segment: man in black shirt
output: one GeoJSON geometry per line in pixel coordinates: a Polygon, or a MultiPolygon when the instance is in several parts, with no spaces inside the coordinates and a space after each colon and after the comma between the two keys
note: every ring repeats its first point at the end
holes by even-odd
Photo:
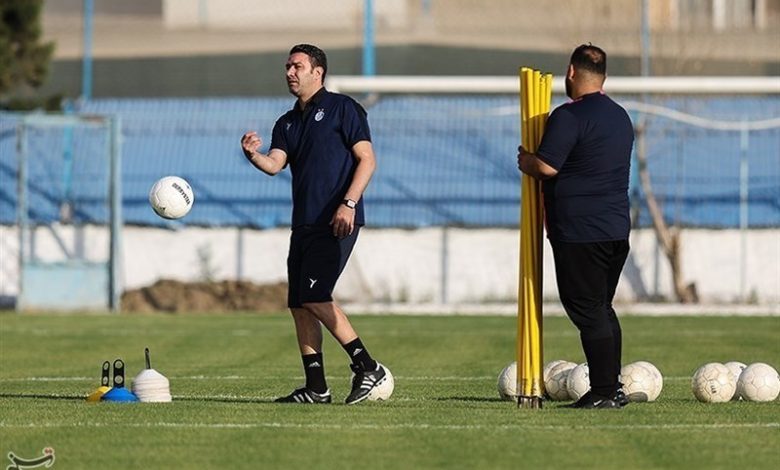
{"type": "Polygon", "coordinates": [[[333,289],[351,253],[364,220],[362,197],[376,166],[366,112],[359,104],[347,96],[329,92],[323,87],[328,64],[325,53],[314,45],[300,44],[291,49],[286,65],[286,78],[290,93],[297,97],[294,107],[276,121],[268,154],[259,153],[262,141],[255,131],[246,132],[240,141],[246,158],[256,167],[272,177],[289,165],[292,173],[292,229],[288,262],[288,302],[294,321],[306,379],[306,385],[275,401],[287,403],[331,403],[331,394],[326,384],[322,351],[322,324],[336,338],[352,360],[351,368],[354,373],[351,392],[346,399],[347,404],[358,403],[366,399],[371,391],[385,380],[386,374],[384,367],[373,359],[353,328],[348,318],[332,298],[333,289]]]}
{"type": "Polygon", "coordinates": [[[541,143],[535,155],[519,148],[518,166],[521,171],[543,181],[542,186],[547,234],[552,247],[560,299],[568,315],[580,332],[581,343],[589,366],[591,390],[569,407],[576,408],[618,408],[628,403],[618,380],[621,366],[622,332],[612,302],[620,275],[628,253],[630,224],[628,190],[630,161],[634,137],[632,124],[626,111],[603,93],[602,87],[606,77],[606,53],[598,47],[588,44],[577,47],[572,54],[565,78],[566,93],[573,100],[557,108],[549,117],[541,143]]]}

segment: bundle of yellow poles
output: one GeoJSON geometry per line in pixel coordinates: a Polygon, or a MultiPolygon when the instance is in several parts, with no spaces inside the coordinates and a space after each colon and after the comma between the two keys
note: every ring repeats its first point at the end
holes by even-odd
{"type": "MultiPolygon", "coordinates": [[[[541,408],[544,385],[542,375],[542,322],[542,260],[543,210],[541,190],[541,181],[523,173],[521,181],[520,250],[520,272],[518,292],[517,369],[517,379],[518,405],[527,408],[541,408]]],[[[521,137],[522,146],[529,152],[535,153],[541,141],[551,102],[552,75],[528,68],[522,67],[519,72],[520,83],[521,137]]]]}

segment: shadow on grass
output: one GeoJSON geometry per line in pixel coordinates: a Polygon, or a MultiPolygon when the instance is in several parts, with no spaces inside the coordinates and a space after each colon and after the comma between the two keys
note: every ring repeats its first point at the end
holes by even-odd
{"type": "Polygon", "coordinates": [[[229,397],[185,397],[175,396],[174,401],[204,402],[236,403],[274,403],[273,399],[252,398],[250,397],[245,398],[241,397],[237,397],[233,398],[229,397]]]}
{"type": "Polygon", "coordinates": [[[80,395],[56,395],[34,394],[18,394],[0,393],[0,398],[28,398],[37,399],[60,400],[75,400],[82,401],[86,400],[86,396],[80,395]]]}
{"type": "MultiPolygon", "coordinates": [[[[182,402],[210,402],[233,403],[273,403],[273,399],[249,398],[242,398],[238,397],[234,398],[224,397],[184,397],[176,396],[173,401],[182,402]]],[[[87,397],[80,395],[60,395],[54,394],[50,395],[42,394],[22,394],[0,393],[0,399],[6,398],[15,399],[34,399],[57,400],[85,401],[87,397]]]]}
{"type": "Polygon", "coordinates": [[[451,397],[440,397],[435,400],[440,401],[452,401],[475,402],[500,402],[505,401],[500,398],[496,397],[472,396],[453,396],[451,397]]]}

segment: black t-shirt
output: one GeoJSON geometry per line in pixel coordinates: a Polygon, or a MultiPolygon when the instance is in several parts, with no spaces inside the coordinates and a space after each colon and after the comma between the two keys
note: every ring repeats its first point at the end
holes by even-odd
{"type": "Polygon", "coordinates": [[[634,136],[632,123],[625,110],[603,93],[596,92],[560,106],[549,117],[537,154],[543,161],[559,171],[556,176],[544,181],[542,186],[548,239],[567,242],[594,242],[628,239],[630,223],[628,191],[630,162],[634,136]]]}
{"type": "MultiPolygon", "coordinates": [[[[270,148],[277,148],[286,152],[292,175],[292,198],[293,202],[292,227],[307,225],[328,225],[345,196],[353,177],[357,162],[350,149],[358,142],[371,140],[366,111],[350,97],[335,93],[331,93],[322,88],[310,100],[302,112],[296,103],[293,108],[278,119],[274,126],[270,148]]],[[[365,225],[362,197],[356,206],[355,225],[365,225]]]]}

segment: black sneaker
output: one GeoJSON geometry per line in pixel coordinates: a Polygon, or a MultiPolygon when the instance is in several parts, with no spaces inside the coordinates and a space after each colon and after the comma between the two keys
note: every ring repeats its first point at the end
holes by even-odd
{"type": "Polygon", "coordinates": [[[377,363],[377,368],[373,371],[366,371],[356,364],[351,364],[350,367],[354,373],[352,381],[352,389],[345,401],[346,404],[355,404],[365,400],[371,391],[384,380],[386,376],[386,372],[384,368],[381,364],[377,363]]]}
{"type": "Polygon", "coordinates": [[[589,391],[578,400],[571,404],[563,406],[567,408],[584,409],[619,409],[620,405],[613,399],[596,395],[589,391]]]}
{"type": "Polygon", "coordinates": [[[624,392],[622,389],[618,389],[612,399],[614,401],[618,404],[621,408],[627,405],[630,401],[628,397],[624,392]]]}
{"type": "Polygon", "coordinates": [[[321,394],[308,389],[303,387],[293,391],[290,395],[278,398],[273,402],[280,403],[291,403],[314,404],[324,404],[331,403],[332,399],[329,390],[327,390],[321,394]]]}

